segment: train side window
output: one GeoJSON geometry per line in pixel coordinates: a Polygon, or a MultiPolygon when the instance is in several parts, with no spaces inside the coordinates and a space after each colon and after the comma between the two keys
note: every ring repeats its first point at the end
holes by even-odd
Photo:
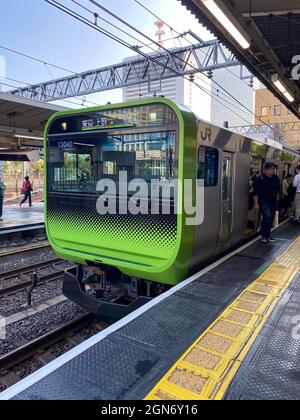
{"type": "Polygon", "coordinates": [[[218,171],[219,153],[217,149],[200,146],[198,153],[198,179],[204,179],[204,183],[206,187],[212,187],[218,185],[218,171]]]}
{"type": "Polygon", "coordinates": [[[263,158],[252,156],[251,159],[250,169],[251,171],[251,176],[257,176],[257,177],[263,173],[263,169],[265,161],[263,158]]]}
{"type": "Polygon", "coordinates": [[[223,176],[222,187],[222,191],[223,201],[225,201],[229,200],[230,196],[230,188],[231,168],[231,159],[227,157],[224,157],[223,162],[223,168],[222,172],[223,176]]]}

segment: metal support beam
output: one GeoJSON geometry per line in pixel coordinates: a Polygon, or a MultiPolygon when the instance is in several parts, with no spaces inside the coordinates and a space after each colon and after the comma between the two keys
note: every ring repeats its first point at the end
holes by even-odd
{"type": "Polygon", "coordinates": [[[300,121],[296,121],[294,122],[288,122],[280,123],[265,125],[266,124],[258,125],[249,125],[237,127],[231,127],[231,131],[232,130],[239,134],[245,135],[260,134],[268,134],[276,132],[280,133],[291,132],[295,132],[300,131],[300,121]]]}
{"type": "Polygon", "coordinates": [[[227,16],[232,16],[240,28],[239,29],[251,39],[251,47],[247,49],[242,48],[233,36],[228,35],[222,24],[209,10],[201,0],[180,0],[182,4],[188,8],[198,19],[202,24],[224,43],[247,68],[256,77],[299,119],[300,99],[299,83],[291,77],[291,70],[293,65],[289,57],[297,54],[292,48],[294,40],[298,41],[297,31],[299,26],[297,20],[290,19],[286,14],[290,15],[290,11],[296,12],[294,17],[298,17],[299,5],[296,0],[291,0],[287,2],[277,1],[250,1],[215,0],[216,3],[227,16]],[[295,100],[292,104],[272,83],[271,78],[273,74],[278,74],[280,79],[283,80],[289,92],[295,96],[295,100]],[[268,10],[273,10],[265,16],[259,16],[268,10]],[[279,16],[275,23],[274,18],[279,12],[279,16]],[[280,44],[285,44],[286,48],[281,48],[280,44]],[[259,15],[255,16],[258,11],[259,15]]]}
{"type": "Polygon", "coordinates": [[[300,121],[296,122],[290,122],[275,124],[250,125],[244,126],[234,127],[230,127],[231,130],[241,135],[248,137],[265,141],[267,144],[271,144],[276,143],[276,146],[280,145],[290,145],[290,147],[297,148],[297,140],[292,138],[287,134],[300,131],[300,121]]]}
{"type": "Polygon", "coordinates": [[[34,147],[43,148],[43,140],[30,139],[22,138],[22,136],[35,136],[42,137],[43,135],[42,131],[40,132],[35,132],[24,129],[20,129],[16,128],[16,129],[9,127],[0,125],[0,148],[6,147],[11,148],[30,147],[34,147]]]}
{"type": "Polygon", "coordinates": [[[42,83],[24,87],[8,92],[8,93],[25,98],[42,102],[46,102],[111,90],[131,86],[183,76],[192,75],[201,72],[209,72],[227,67],[237,66],[241,64],[218,40],[213,40],[181,48],[172,49],[168,53],[160,52],[156,54],[151,54],[148,59],[142,56],[137,56],[118,64],[42,83]]]}

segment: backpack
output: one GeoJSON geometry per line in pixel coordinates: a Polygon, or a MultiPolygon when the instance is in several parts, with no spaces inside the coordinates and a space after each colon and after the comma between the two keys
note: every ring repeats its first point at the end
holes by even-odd
{"type": "Polygon", "coordinates": [[[30,181],[28,181],[28,186],[27,190],[28,192],[32,192],[33,190],[32,185],[30,181]]]}

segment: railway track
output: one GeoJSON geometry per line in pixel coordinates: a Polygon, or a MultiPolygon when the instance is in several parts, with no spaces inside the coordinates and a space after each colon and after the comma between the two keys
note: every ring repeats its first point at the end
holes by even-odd
{"type": "MultiPolygon", "coordinates": [[[[15,293],[22,291],[26,289],[32,285],[32,280],[28,280],[14,285],[2,288],[0,288],[0,297],[6,296],[15,293]]],[[[65,268],[58,271],[44,276],[40,276],[38,282],[37,286],[39,286],[48,282],[53,282],[51,281],[59,280],[64,274],[65,268]]]]}
{"type": "Polygon", "coordinates": [[[0,380],[1,388],[5,388],[11,386],[23,378],[16,374],[16,368],[23,363],[33,364],[38,362],[38,368],[48,363],[57,357],[51,352],[51,348],[61,342],[67,341],[73,347],[85,340],[80,336],[80,332],[92,326],[98,331],[101,331],[110,325],[104,322],[97,322],[92,314],[86,314],[57,328],[44,335],[25,344],[13,351],[1,357],[0,358],[0,380]]]}
{"type": "Polygon", "coordinates": [[[55,258],[53,259],[31,265],[30,267],[25,267],[4,272],[0,274],[0,297],[4,296],[21,291],[28,288],[33,285],[34,280],[33,276],[37,275],[37,282],[36,286],[49,282],[54,281],[60,279],[63,275],[66,268],[66,263],[59,259],[55,258]],[[47,274],[42,275],[39,272],[40,269],[54,268],[58,265],[62,265],[63,263],[63,267],[59,268],[54,272],[47,274]],[[26,279],[24,281],[16,282],[5,287],[5,282],[10,282],[14,279],[19,277],[26,276],[26,279]],[[31,276],[31,278],[27,278],[31,276]]]}
{"type": "Polygon", "coordinates": [[[38,244],[34,245],[23,246],[14,248],[11,250],[3,252],[0,252],[0,257],[6,257],[15,256],[24,253],[41,249],[45,248],[49,248],[51,247],[48,241],[43,241],[38,244]]]}
{"type": "Polygon", "coordinates": [[[27,267],[13,268],[15,269],[11,270],[0,273],[0,281],[7,280],[13,278],[14,278],[20,275],[29,274],[43,268],[47,268],[49,266],[60,263],[63,261],[58,258],[53,258],[51,259],[33,264],[27,267]]]}

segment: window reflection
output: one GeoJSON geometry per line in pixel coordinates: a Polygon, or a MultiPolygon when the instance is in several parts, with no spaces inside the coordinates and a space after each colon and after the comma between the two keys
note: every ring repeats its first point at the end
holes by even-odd
{"type": "Polygon", "coordinates": [[[231,167],[231,162],[230,158],[226,158],[223,158],[223,170],[222,189],[222,193],[223,201],[225,201],[229,200],[230,196],[230,187],[231,167]]]}
{"type": "Polygon", "coordinates": [[[218,182],[218,167],[219,161],[218,157],[219,155],[217,149],[205,147],[201,146],[198,151],[198,179],[203,180],[206,187],[216,186],[218,182]]]}
{"type": "Polygon", "coordinates": [[[153,180],[171,180],[176,178],[178,163],[175,155],[176,131],[161,131],[150,133],[115,135],[107,135],[109,133],[89,134],[79,140],[77,135],[67,137],[67,141],[62,142],[58,139],[53,138],[49,141],[50,145],[48,152],[49,168],[48,176],[50,192],[79,193],[96,193],[97,182],[105,177],[118,182],[119,173],[126,171],[129,181],[135,178],[141,178],[149,182],[153,180]]]}

